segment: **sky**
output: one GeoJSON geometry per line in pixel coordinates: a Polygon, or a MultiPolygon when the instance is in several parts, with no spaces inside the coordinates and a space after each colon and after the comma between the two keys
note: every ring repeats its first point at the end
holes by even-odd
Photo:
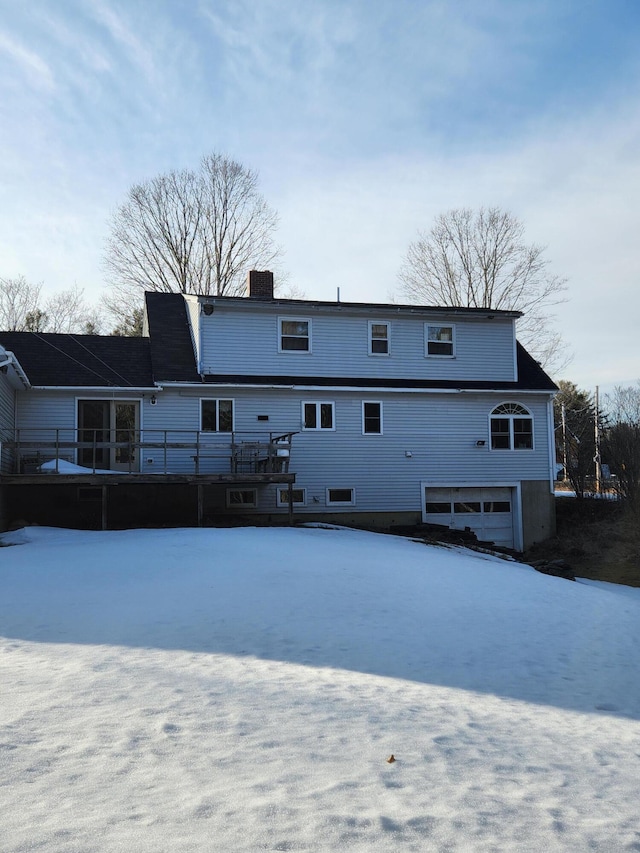
{"type": "Polygon", "coordinates": [[[172,169],[196,168],[202,155],[218,150],[259,173],[262,194],[280,214],[279,236],[287,282],[310,298],[347,301],[402,302],[398,272],[410,242],[442,212],[459,207],[499,206],[524,222],[527,242],[543,245],[551,272],[568,280],[567,301],[553,309],[572,361],[561,376],[591,390],[635,383],[640,376],[638,260],[640,161],[640,7],[635,0],[337,0],[27,0],[0,0],[0,277],[23,275],[50,294],[77,285],[95,302],[108,286],[103,260],[109,220],[132,185],[172,169]]]}

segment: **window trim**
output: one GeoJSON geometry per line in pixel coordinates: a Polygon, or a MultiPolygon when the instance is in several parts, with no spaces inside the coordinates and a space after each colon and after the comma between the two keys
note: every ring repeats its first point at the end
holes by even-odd
{"type": "Polygon", "coordinates": [[[258,507],[258,503],[257,488],[226,488],[225,501],[227,509],[254,509],[258,507]],[[233,492],[244,492],[253,494],[253,503],[232,503],[230,499],[233,492]]]}
{"type": "Polygon", "coordinates": [[[437,324],[432,322],[424,324],[424,350],[425,358],[444,359],[452,359],[456,357],[456,324],[448,323],[437,324]],[[451,344],[451,353],[429,353],[429,330],[432,328],[450,328],[452,337],[451,344]]]}
{"type": "Polygon", "coordinates": [[[335,401],[301,400],[301,425],[302,431],[309,432],[330,432],[336,430],[335,401]],[[320,408],[323,404],[331,406],[332,416],[332,427],[326,427],[319,426],[313,427],[307,427],[305,423],[305,406],[312,405],[316,406],[316,423],[321,425],[320,408]]]}
{"type": "MultiPolygon", "coordinates": [[[[277,486],[276,491],[276,506],[287,508],[289,505],[288,499],[282,499],[281,495],[282,491],[286,494],[288,491],[287,487],[277,486]]],[[[302,492],[302,501],[293,501],[293,506],[296,507],[307,506],[307,492],[306,488],[296,487],[294,486],[291,491],[295,493],[297,491],[302,492]]]]}
{"type": "MultiPolygon", "coordinates": [[[[388,358],[391,354],[391,325],[390,321],[382,320],[368,320],[368,356],[388,358]],[[374,325],[386,327],[386,336],[385,340],[387,345],[387,352],[373,352],[373,327],[374,325]]],[[[383,339],[375,339],[379,341],[383,339]]]]}
{"type": "Polygon", "coordinates": [[[356,506],[356,491],[354,487],[326,487],[325,500],[326,506],[356,506]],[[351,492],[351,499],[348,501],[332,501],[329,494],[333,491],[347,491],[347,490],[351,492]]]}
{"type": "Polygon", "coordinates": [[[205,433],[214,433],[226,435],[232,434],[235,430],[235,398],[220,398],[202,397],[200,400],[200,427],[199,431],[205,433]],[[216,402],[216,430],[204,429],[203,422],[203,408],[205,402],[216,402]],[[219,426],[220,422],[220,413],[219,402],[231,402],[231,430],[220,430],[219,426]]]}
{"type": "Polygon", "coordinates": [[[278,352],[284,354],[293,354],[300,355],[312,353],[312,319],[308,317],[299,317],[281,316],[277,318],[278,320],[278,352]],[[282,346],[283,337],[295,337],[303,340],[304,336],[293,336],[289,335],[285,336],[283,333],[283,324],[286,322],[302,322],[307,323],[308,331],[306,338],[308,342],[308,349],[287,349],[282,346]]]}
{"type": "Polygon", "coordinates": [[[529,408],[517,401],[509,400],[500,403],[494,407],[489,414],[489,449],[493,452],[530,452],[535,450],[534,418],[529,408]],[[515,447],[514,437],[515,437],[514,423],[515,419],[521,419],[526,418],[531,422],[531,447],[515,447]],[[494,420],[507,421],[509,426],[509,447],[494,447],[492,425],[494,420]],[[522,410],[521,412],[515,411],[495,414],[502,406],[516,407],[522,410]]]}
{"type": "Polygon", "coordinates": [[[363,435],[384,435],[383,408],[383,402],[379,400],[363,400],[361,406],[361,411],[362,419],[361,426],[363,435]],[[365,406],[370,404],[379,405],[379,413],[380,427],[379,431],[367,431],[365,428],[366,424],[365,415],[365,406]]]}

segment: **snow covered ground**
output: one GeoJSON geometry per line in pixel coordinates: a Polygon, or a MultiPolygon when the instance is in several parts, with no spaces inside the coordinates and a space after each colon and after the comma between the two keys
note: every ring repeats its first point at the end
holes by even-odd
{"type": "Polygon", "coordinates": [[[186,851],[608,851],[640,850],[638,791],[640,776],[640,591],[608,585],[567,582],[497,558],[363,532],[320,529],[159,530],[88,532],[32,528],[3,536],[1,542],[21,544],[0,549],[0,851],[171,853],[186,851]]]}

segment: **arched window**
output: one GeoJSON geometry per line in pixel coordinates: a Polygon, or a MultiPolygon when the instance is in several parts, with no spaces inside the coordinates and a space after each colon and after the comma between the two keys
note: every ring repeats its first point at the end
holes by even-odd
{"type": "Polygon", "coordinates": [[[507,402],[499,405],[492,411],[490,420],[491,440],[491,448],[495,450],[514,450],[533,449],[533,420],[529,410],[517,403],[507,402]]]}

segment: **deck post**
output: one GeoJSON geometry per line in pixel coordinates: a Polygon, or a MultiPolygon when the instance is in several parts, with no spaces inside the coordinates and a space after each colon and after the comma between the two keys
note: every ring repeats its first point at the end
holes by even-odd
{"type": "Polygon", "coordinates": [[[293,493],[292,484],[291,480],[288,484],[288,521],[290,527],[293,523],[293,493]]]}
{"type": "Polygon", "coordinates": [[[108,530],[107,523],[108,525],[107,510],[108,486],[103,484],[101,487],[101,530],[108,530]]]}
{"type": "Polygon", "coordinates": [[[199,483],[197,486],[197,511],[198,527],[203,527],[204,505],[203,484],[199,483]]]}

